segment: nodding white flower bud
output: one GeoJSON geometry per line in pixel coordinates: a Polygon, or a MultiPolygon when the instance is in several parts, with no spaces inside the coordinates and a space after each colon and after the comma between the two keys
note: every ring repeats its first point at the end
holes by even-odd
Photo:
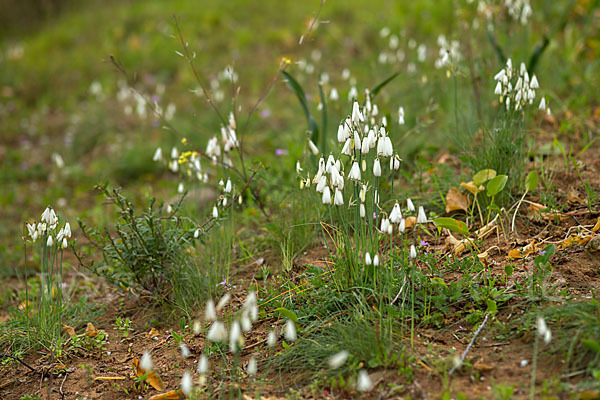
{"type": "Polygon", "coordinates": [[[530,85],[529,85],[531,89],[537,89],[539,88],[539,84],[536,75],[534,74],[531,80],[530,85]]]}
{"type": "Polygon", "coordinates": [[[225,325],[219,321],[215,321],[210,327],[206,337],[209,341],[214,342],[222,342],[226,340],[227,336],[227,331],[225,325]]]}
{"type": "Polygon", "coordinates": [[[368,154],[370,149],[371,140],[369,136],[366,136],[368,137],[363,138],[361,148],[361,153],[364,154],[368,154]]]}
{"type": "Polygon", "coordinates": [[[145,351],[142,356],[139,365],[143,370],[148,371],[152,371],[153,369],[153,364],[150,353],[147,351],[145,351]]]}
{"type": "Polygon", "coordinates": [[[540,101],[538,109],[541,110],[545,110],[546,108],[546,102],[544,97],[542,97],[541,101],[540,101]]]}
{"type": "Polygon", "coordinates": [[[336,206],[340,206],[344,204],[343,195],[342,196],[342,191],[338,189],[335,190],[334,201],[334,205],[336,206]]]}
{"type": "Polygon", "coordinates": [[[53,244],[53,240],[52,235],[49,235],[47,239],[46,245],[49,247],[51,247],[53,244]]]}
{"type": "Polygon", "coordinates": [[[379,110],[377,104],[373,104],[373,106],[371,114],[373,117],[377,116],[379,114],[379,110]]]}
{"type": "Polygon", "coordinates": [[[408,211],[412,211],[411,212],[415,211],[415,208],[413,203],[411,199],[409,199],[411,198],[407,199],[407,207],[408,211]]]}
{"type": "Polygon", "coordinates": [[[173,211],[173,207],[170,205],[168,205],[167,208],[167,210],[166,210],[168,214],[171,214],[173,211]]]}
{"type": "Polygon", "coordinates": [[[545,321],[543,317],[538,317],[536,322],[538,333],[544,340],[545,343],[547,344],[551,341],[552,337],[551,331],[550,330],[547,326],[545,321]]]}
{"type": "Polygon", "coordinates": [[[416,248],[415,248],[414,244],[410,246],[410,251],[409,255],[411,259],[415,259],[417,256],[416,248]]]}
{"type": "Polygon", "coordinates": [[[199,238],[200,233],[200,229],[196,229],[194,232],[193,236],[195,239],[199,238]]]}
{"type": "Polygon", "coordinates": [[[365,255],[365,265],[372,265],[372,260],[371,256],[369,252],[366,252],[365,255]]]}
{"type": "Polygon", "coordinates": [[[360,191],[359,196],[360,199],[362,203],[364,203],[366,198],[367,186],[366,184],[363,184],[360,191]]]}
{"type": "Polygon", "coordinates": [[[325,186],[322,196],[322,203],[325,204],[330,204],[332,203],[331,194],[329,187],[330,186],[325,186]]]}
{"type": "Polygon", "coordinates": [[[362,150],[361,149],[361,139],[359,134],[358,131],[354,131],[354,149],[358,151],[362,150]]]}
{"type": "Polygon", "coordinates": [[[211,299],[209,299],[206,304],[205,313],[205,319],[209,321],[215,321],[217,317],[216,315],[216,311],[214,301],[211,299]]]}
{"type": "Polygon", "coordinates": [[[179,193],[183,193],[184,191],[184,187],[183,183],[179,183],[177,191],[179,193]]]}
{"type": "Polygon", "coordinates": [[[226,193],[230,193],[232,190],[232,184],[230,179],[228,179],[225,185],[224,192],[226,193]]]}
{"type": "Polygon", "coordinates": [[[357,101],[354,101],[353,105],[352,114],[352,122],[356,125],[360,122],[364,122],[364,118],[360,110],[360,109],[359,105],[357,101]]]}
{"type": "Polygon", "coordinates": [[[221,298],[217,304],[216,307],[216,311],[220,311],[222,309],[227,305],[231,298],[231,294],[229,293],[225,293],[221,298]]]}
{"type": "Polygon", "coordinates": [[[393,145],[389,136],[386,136],[384,139],[383,152],[383,156],[387,157],[391,157],[393,154],[393,145]]]}
{"type": "Polygon", "coordinates": [[[507,97],[506,100],[506,109],[508,110],[510,106],[510,97],[507,97]]]}
{"type": "Polygon", "coordinates": [[[218,219],[218,210],[216,206],[214,206],[212,212],[212,217],[216,219],[217,217],[218,219]]]}
{"type": "Polygon", "coordinates": [[[287,341],[291,342],[296,340],[297,338],[296,329],[295,325],[293,321],[288,319],[285,326],[285,332],[284,336],[287,341]]]}
{"type": "Polygon", "coordinates": [[[394,163],[394,169],[395,171],[399,170],[400,166],[400,162],[402,161],[398,155],[396,155],[393,157],[394,163]]]}
{"type": "Polygon", "coordinates": [[[378,158],[376,158],[374,162],[373,171],[373,175],[379,177],[381,176],[381,167],[380,162],[378,158]]]}
{"type": "Polygon", "coordinates": [[[191,354],[189,348],[185,343],[181,342],[179,346],[183,358],[185,359],[189,358],[191,354]]]}
{"type": "Polygon", "coordinates": [[[339,94],[336,88],[332,88],[330,92],[329,98],[333,101],[337,101],[339,98],[339,94]]]}
{"type": "Polygon", "coordinates": [[[381,221],[380,231],[383,233],[387,233],[389,225],[390,225],[389,219],[385,218],[384,217],[381,221]]]}
{"type": "Polygon", "coordinates": [[[316,190],[319,193],[323,193],[324,190],[327,185],[327,179],[326,175],[321,175],[317,183],[316,190]]]}
{"type": "Polygon", "coordinates": [[[198,363],[197,372],[202,375],[207,374],[209,370],[209,361],[207,356],[203,354],[202,354],[199,359],[198,363]]]}
{"type": "Polygon", "coordinates": [[[347,350],[343,350],[331,356],[328,360],[328,366],[332,369],[336,369],[340,367],[345,363],[349,356],[349,352],[347,350]]]}
{"type": "Polygon", "coordinates": [[[405,124],[404,115],[404,109],[403,107],[399,107],[399,125],[403,125],[405,124]]]}
{"type": "Polygon", "coordinates": [[[366,214],[365,206],[362,202],[360,205],[359,212],[359,214],[361,218],[364,218],[366,214]]]}
{"type": "Polygon", "coordinates": [[[352,166],[348,175],[348,179],[358,181],[362,180],[361,179],[361,175],[360,168],[357,162],[355,161],[352,166]]]}
{"type": "MultiPolygon", "coordinates": [[[[358,92],[355,86],[352,86],[350,90],[349,91],[348,96],[348,100],[351,101],[357,98],[358,96],[358,92]]],[[[349,73],[348,76],[349,78],[349,73]]]]}
{"type": "Polygon", "coordinates": [[[401,233],[405,232],[406,224],[405,220],[406,219],[402,218],[399,224],[399,230],[401,233]]]}
{"type": "Polygon", "coordinates": [[[171,158],[173,159],[177,159],[179,155],[178,150],[176,147],[173,147],[171,151],[171,158]]]}
{"type": "Polygon", "coordinates": [[[343,143],[346,141],[347,137],[347,131],[346,131],[344,123],[341,123],[338,127],[337,135],[337,139],[339,143],[343,143]]]}
{"type": "Polygon", "coordinates": [[[187,396],[191,394],[193,388],[193,384],[192,377],[189,371],[184,371],[181,381],[180,387],[183,394],[187,396]]]}
{"type": "Polygon", "coordinates": [[[303,171],[303,170],[301,166],[299,161],[297,161],[296,164],[296,170],[297,174],[301,174],[299,173],[303,171]]]}
{"type": "Polygon", "coordinates": [[[527,69],[526,68],[525,63],[521,62],[520,67],[520,75],[523,75],[527,73],[527,69]]]}
{"type": "Polygon", "coordinates": [[[229,343],[230,350],[234,353],[238,351],[242,344],[243,339],[240,324],[237,320],[232,322],[229,343]]]}
{"type": "Polygon", "coordinates": [[[319,150],[318,148],[312,140],[308,139],[308,143],[310,150],[315,156],[319,154],[319,150]]]}
{"type": "Polygon", "coordinates": [[[33,242],[34,242],[38,239],[39,235],[38,231],[36,230],[33,235],[32,238],[33,242]]]}
{"type": "Polygon", "coordinates": [[[371,390],[373,386],[372,382],[367,371],[363,369],[359,371],[357,381],[357,390],[361,392],[367,392],[371,390]]]}
{"type": "Polygon", "coordinates": [[[153,161],[162,161],[162,149],[159,147],[158,147],[155,152],[153,156],[153,161]]]}
{"type": "Polygon", "coordinates": [[[417,223],[426,223],[427,221],[427,219],[423,206],[419,206],[417,219],[417,223]]]}
{"type": "Polygon", "coordinates": [[[380,263],[378,254],[374,254],[376,255],[373,258],[373,265],[375,266],[379,266],[380,263]]]}
{"type": "Polygon", "coordinates": [[[494,93],[494,94],[498,95],[502,95],[502,86],[501,81],[498,81],[495,88],[494,93]]]}
{"type": "Polygon", "coordinates": [[[202,325],[200,321],[199,320],[195,320],[193,323],[192,330],[195,335],[198,335],[200,332],[202,328],[202,325]]]}
{"type": "Polygon", "coordinates": [[[268,335],[267,342],[268,347],[273,347],[276,345],[277,341],[277,335],[275,330],[271,330],[268,335]]]}
{"type": "Polygon", "coordinates": [[[380,191],[376,190],[374,192],[374,200],[375,204],[379,205],[379,192],[380,191]]]}
{"type": "Polygon", "coordinates": [[[350,156],[352,153],[352,139],[348,138],[345,143],[342,149],[341,153],[345,155],[350,156]]]}
{"type": "Polygon", "coordinates": [[[26,223],[26,226],[30,237],[33,237],[34,233],[36,233],[36,227],[35,223],[33,224],[26,223]]]}
{"type": "Polygon", "coordinates": [[[397,201],[394,205],[389,217],[390,222],[395,224],[399,223],[402,219],[402,215],[400,207],[397,201]]]}
{"type": "Polygon", "coordinates": [[[62,249],[66,249],[68,246],[67,239],[65,238],[63,238],[62,243],[62,249]]]}
{"type": "Polygon", "coordinates": [[[494,77],[494,80],[499,81],[503,81],[506,76],[506,73],[505,69],[501,69],[494,77]]]}
{"type": "Polygon", "coordinates": [[[385,138],[381,136],[380,136],[378,140],[377,141],[377,155],[380,156],[384,155],[385,138]]]}
{"type": "Polygon", "coordinates": [[[64,228],[64,233],[65,237],[70,238],[71,238],[72,234],[69,222],[66,222],[64,228]]]}
{"type": "Polygon", "coordinates": [[[249,376],[253,376],[257,374],[257,362],[255,357],[253,356],[251,356],[248,363],[247,369],[247,373],[249,376]]]}

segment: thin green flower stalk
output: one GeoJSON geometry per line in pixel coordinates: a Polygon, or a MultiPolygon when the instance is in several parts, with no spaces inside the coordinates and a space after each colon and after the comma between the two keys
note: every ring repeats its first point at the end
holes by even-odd
{"type": "Polygon", "coordinates": [[[38,343],[30,343],[30,345],[41,345],[48,350],[58,359],[62,356],[63,341],[62,334],[63,317],[65,312],[65,305],[63,291],[63,252],[68,246],[68,240],[73,235],[68,221],[59,229],[60,221],[56,213],[50,206],[42,213],[40,223],[26,224],[28,235],[24,240],[29,241],[33,244],[38,243],[41,256],[41,291],[37,315],[32,316],[31,306],[28,296],[28,288],[25,309],[30,329],[35,331],[38,343]]]}

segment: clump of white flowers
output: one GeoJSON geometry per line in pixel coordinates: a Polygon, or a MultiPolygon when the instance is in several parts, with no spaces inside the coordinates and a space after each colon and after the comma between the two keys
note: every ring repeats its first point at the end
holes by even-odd
{"type": "MultiPolygon", "coordinates": [[[[518,70],[514,69],[512,64],[512,60],[509,58],[506,63],[505,67],[494,76],[494,80],[497,82],[494,90],[494,94],[498,95],[500,103],[504,103],[507,110],[513,109],[516,111],[521,110],[526,104],[532,104],[536,96],[536,90],[539,89],[539,83],[536,75],[530,76],[524,63],[521,63],[518,70]]],[[[545,109],[545,100],[543,104],[545,109]]]]}
{"type": "Polygon", "coordinates": [[[41,219],[39,223],[26,223],[29,237],[34,243],[40,238],[45,241],[46,244],[49,248],[55,245],[59,248],[64,249],[69,245],[67,239],[70,239],[72,235],[71,228],[69,222],[66,222],[62,228],[57,233],[56,229],[59,221],[55,212],[51,207],[47,207],[41,216],[41,219]]]}
{"type": "Polygon", "coordinates": [[[454,40],[449,42],[444,35],[439,35],[437,39],[437,43],[440,48],[439,51],[439,55],[434,64],[437,69],[447,67],[460,61],[462,57],[460,50],[460,45],[458,41],[454,40]]]}
{"type": "Polygon", "coordinates": [[[504,0],[504,5],[506,6],[508,13],[514,20],[519,21],[522,25],[526,25],[528,21],[532,14],[532,9],[530,4],[530,0],[504,0]]]}

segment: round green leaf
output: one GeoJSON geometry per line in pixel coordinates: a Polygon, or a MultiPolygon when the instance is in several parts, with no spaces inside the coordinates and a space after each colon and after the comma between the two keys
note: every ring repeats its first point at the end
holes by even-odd
{"type": "Polygon", "coordinates": [[[531,192],[537,188],[539,179],[537,171],[530,171],[528,175],[527,176],[525,184],[527,192],[531,192]]]}
{"type": "Polygon", "coordinates": [[[504,188],[508,178],[508,176],[504,175],[498,175],[489,181],[486,187],[487,193],[488,196],[491,197],[496,195],[504,188]]]}
{"type": "Polygon", "coordinates": [[[473,184],[477,187],[478,187],[487,181],[495,177],[497,173],[496,172],[495,170],[491,169],[483,169],[476,173],[473,177],[473,184]]]}

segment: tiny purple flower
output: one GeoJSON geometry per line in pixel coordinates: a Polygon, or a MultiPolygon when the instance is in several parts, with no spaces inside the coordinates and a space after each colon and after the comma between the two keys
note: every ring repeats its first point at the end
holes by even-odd
{"type": "Polygon", "coordinates": [[[543,255],[546,254],[546,251],[544,250],[540,250],[538,251],[539,255],[543,255]]]}
{"type": "Polygon", "coordinates": [[[227,284],[227,280],[225,278],[223,281],[218,284],[221,285],[226,285],[227,284]]]}
{"type": "Polygon", "coordinates": [[[155,95],[152,96],[151,99],[153,103],[158,103],[160,99],[160,97],[159,96],[155,94],[155,95]]]}
{"type": "Polygon", "coordinates": [[[420,245],[423,246],[427,246],[430,244],[426,241],[422,240],[420,240],[420,245]]]}
{"type": "Polygon", "coordinates": [[[373,212],[373,219],[376,219],[377,217],[377,216],[376,212],[373,212]]]}
{"type": "Polygon", "coordinates": [[[288,155],[288,150],[279,148],[275,150],[275,155],[277,156],[288,155]]]}
{"type": "Polygon", "coordinates": [[[269,108],[262,110],[261,115],[260,113],[261,118],[265,119],[271,116],[271,112],[269,108]]]}

